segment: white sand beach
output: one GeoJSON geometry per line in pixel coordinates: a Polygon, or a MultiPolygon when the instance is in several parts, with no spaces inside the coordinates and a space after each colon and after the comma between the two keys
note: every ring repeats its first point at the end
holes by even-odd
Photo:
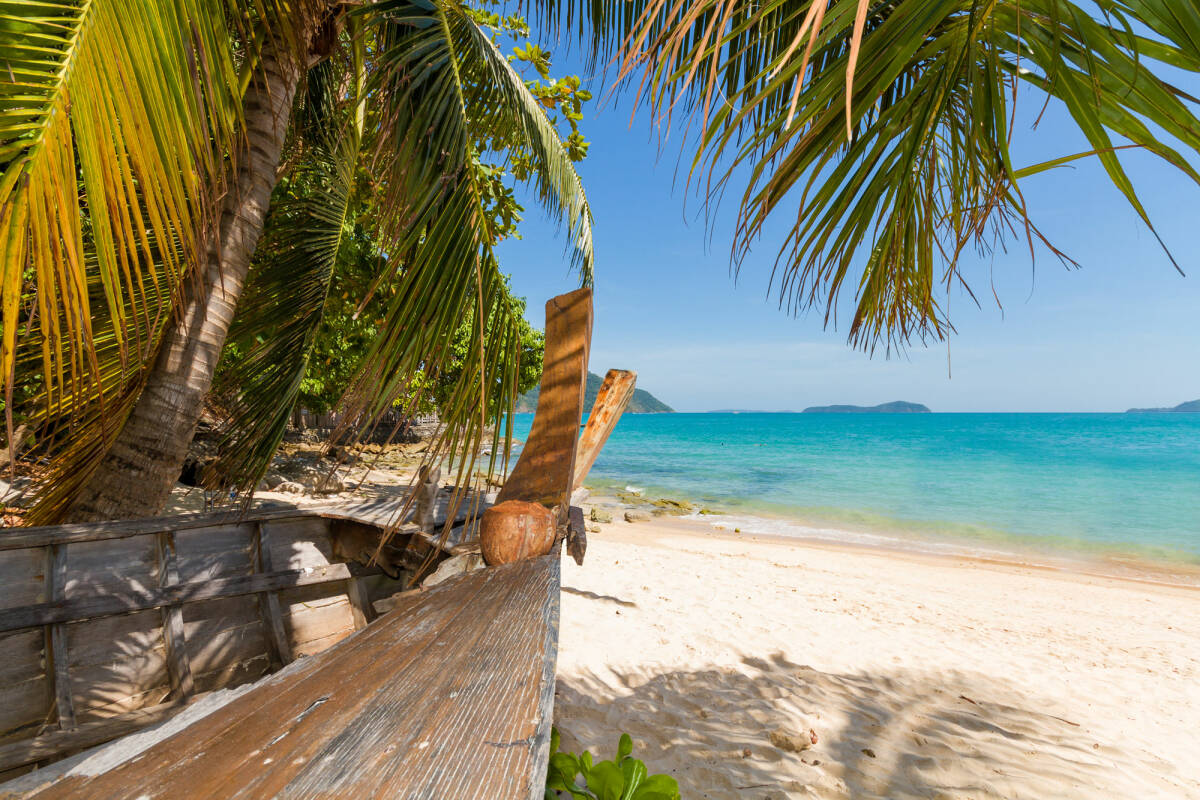
{"type": "Polygon", "coordinates": [[[719,534],[695,519],[656,519],[638,524],[614,523],[591,535],[584,567],[565,559],[556,715],[565,748],[611,757],[619,734],[628,731],[652,772],[668,772],[678,778],[684,798],[1200,798],[1200,590],[1056,570],[719,534]],[[771,743],[770,733],[780,731],[818,743],[801,752],[785,752],[771,743]]]}

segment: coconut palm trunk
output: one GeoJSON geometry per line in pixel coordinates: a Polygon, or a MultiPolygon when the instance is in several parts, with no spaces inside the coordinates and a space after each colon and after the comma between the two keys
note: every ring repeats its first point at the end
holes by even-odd
{"type": "Polygon", "coordinates": [[[266,46],[244,99],[244,137],[239,157],[230,160],[230,190],[223,203],[219,227],[207,251],[199,280],[184,284],[185,298],[164,338],[141,395],[114,444],[68,510],[67,521],[80,522],[154,515],[163,508],[177,479],[202,409],[267,216],[301,67],[284,49],[266,46]]]}

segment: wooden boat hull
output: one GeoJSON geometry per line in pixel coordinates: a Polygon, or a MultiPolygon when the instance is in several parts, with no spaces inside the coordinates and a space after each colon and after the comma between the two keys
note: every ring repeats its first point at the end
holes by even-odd
{"type": "Polygon", "coordinates": [[[393,579],[376,567],[340,562],[331,529],[347,519],[381,533],[401,509],[395,502],[339,508],[197,515],[149,520],[13,530],[0,538],[0,781],[84,747],[93,746],[170,716],[200,694],[254,681],[299,658],[321,652],[374,619],[373,601],[402,591],[412,573],[434,549],[433,562],[445,555],[411,531],[396,538],[397,552],[408,559],[408,571],[393,579]]]}

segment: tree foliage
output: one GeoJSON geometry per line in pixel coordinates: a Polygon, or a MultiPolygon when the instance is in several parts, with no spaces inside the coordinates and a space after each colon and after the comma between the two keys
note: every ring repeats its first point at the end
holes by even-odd
{"type": "MultiPolygon", "coordinates": [[[[490,387],[502,404],[516,397],[523,324],[492,250],[520,218],[508,179],[528,182],[543,209],[569,232],[569,255],[587,284],[592,272],[592,219],[574,164],[581,142],[560,136],[547,111],[570,106],[577,93],[548,106],[517,73],[475,11],[456,0],[384,0],[356,6],[319,0],[279,3],[269,0],[93,0],[87,4],[0,2],[0,265],[3,284],[0,369],[7,422],[26,414],[40,429],[51,464],[41,489],[93,472],[116,437],[156,361],[159,340],[210,244],[228,177],[236,172],[244,81],[267,46],[315,62],[298,94],[281,171],[286,180],[275,194],[260,257],[237,315],[231,356],[219,388],[228,423],[222,466],[227,482],[250,487],[267,466],[293,406],[324,359],[357,369],[352,376],[323,373],[311,396],[332,397],[333,382],[347,382],[350,413],[360,431],[397,401],[419,407],[453,364],[455,337],[465,323],[474,329],[455,385],[441,406],[454,434],[443,446],[465,455],[477,452],[486,427],[479,394],[490,387]],[[35,396],[13,412],[20,386],[35,388],[35,396]],[[342,324],[321,328],[330,307],[342,324]],[[364,269],[376,268],[364,294],[364,269]]],[[[70,501],[61,492],[32,515],[48,522],[70,501]]]]}

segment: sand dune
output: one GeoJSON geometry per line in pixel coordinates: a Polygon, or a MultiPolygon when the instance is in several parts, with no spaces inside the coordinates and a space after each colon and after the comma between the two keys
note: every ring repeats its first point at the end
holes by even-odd
{"type": "Polygon", "coordinates": [[[897,798],[1200,797],[1200,591],[1020,567],[714,536],[693,522],[657,521],[636,525],[615,524],[592,536],[585,567],[566,563],[556,718],[567,746],[610,754],[621,731],[629,731],[652,770],[675,774],[686,798],[897,798]],[[801,752],[784,752],[768,739],[777,729],[796,736],[816,732],[818,743],[801,752]]]}

